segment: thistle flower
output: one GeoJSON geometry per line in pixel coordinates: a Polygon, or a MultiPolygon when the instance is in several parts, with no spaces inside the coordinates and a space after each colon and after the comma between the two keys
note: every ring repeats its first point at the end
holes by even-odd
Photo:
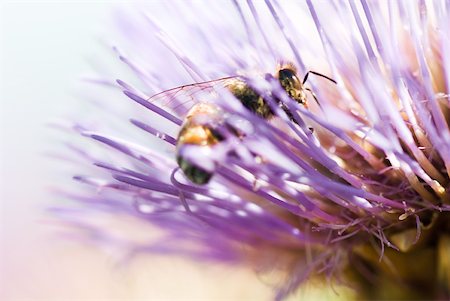
{"type": "Polygon", "coordinates": [[[89,230],[96,239],[120,244],[133,252],[174,252],[205,260],[244,262],[264,270],[281,269],[286,275],[275,299],[282,299],[310,277],[322,277],[354,287],[362,298],[437,299],[450,297],[450,187],[450,105],[448,92],[450,85],[450,6],[447,1],[333,2],[315,2],[308,0],[303,4],[267,0],[263,2],[240,1],[205,3],[172,2],[120,16],[119,26],[127,40],[115,50],[119,57],[135,74],[140,81],[132,84],[122,76],[117,82],[101,81],[120,88],[131,102],[125,103],[132,113],[118,112],[119,121],[131,121],[133,132],[121,128],[111,136],[106,119],[98,121],[104,128],[94,129],[79,122],[74,128],[84,136],[100,142],[102,148],[93,155],[90,148],[76,149],[96,169],[74,178],[93,187],[89,193],[69,195],[83,204],[77,210],[57,211],[70,213],[73,221],[89,230]],[[190,151],[191,162],[210,166],[213,179],[206,185],[195,185],[184,176],[175,160],[177,134],[185,116],[180,112],[197,102],[211,97],[227,116],[227,121],[245,134],[242,140],[232,135],[204,152],[190,151]],[[189,88],[179,90],[172,96],[153,101],[149,97],[158,92],[188,83],[203,82],[238,74],[247,80],[256,91],[266,97],[276,117],[269,121],[252,114],[226,89],[216,88],[214,97],[207,91],[188,92],[189,88]],[[160,227],[167,237],[157,243],[119,239],[100,226],[87,226],[86,215],[97,211],[115,216],[131,216],[160,227]],[[311,101],[308,109],[290,99],[275,79],[260,74],[273,74],[279,61],[292,61],[302,75],[311,69],[328,75],[337,81],[337,85],[311,76],[307,83],[318,99],[320,107],[311,101]],[[288,107],[291,117],[276,105],[275,99],[280,99],[288,107]],[[160,140],[135,136],[139,129],[160,140]]]}

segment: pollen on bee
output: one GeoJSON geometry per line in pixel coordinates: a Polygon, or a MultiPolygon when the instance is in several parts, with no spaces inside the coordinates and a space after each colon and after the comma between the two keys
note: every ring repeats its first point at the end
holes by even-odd
{"type": "Polygon", "coordinates": [[[210,133],[209,129],[203,126],[194,126],[196,127],[191,127],[184,132],[179,138],[179,142],[186,144],[207,145],[211,136],[210,133]]]}

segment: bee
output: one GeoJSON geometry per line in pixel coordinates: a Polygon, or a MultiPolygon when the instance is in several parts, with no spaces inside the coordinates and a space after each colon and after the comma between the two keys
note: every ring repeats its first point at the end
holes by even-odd
{"type": "Polygon", "coordinates": [[[177,163],[185,175],[190,181],[196,184],[205,184],[209,181],[213,174],[213,172],[190,161],[187,157],[182,154],[182,148],[187,145],[193,145],[203,149],[210,149],[224,139],[218,130],[218,127],[222,126],[225,122],[222,110],[216,105],[212,103],[198,103],[191,108],[186,116],[181,128],[178,134],[176,147],[177,149],[177,153],[176,157],[177,163]]]}
{"type": "MultiPolygon", "coordinates": [[[[248,84],[245,79],[239,76],[231,76],[215,80],[176,87],[154,95],[148,101],[168,98],[171,99],[183,94],[183,90],[190,99],[185,102],[180,102],[171,108],[180,115],[184,111],[188,110],[178,135],[176,146],[176,160],[184,175],[192,182],[200,185],[207,184],[213,175],[215,168],[207,168],[197,165],[184,155],[182,150],[186,146],[195,146],[210,149],[225,139],[218,129],[226,124],[226,115],[216,104],[209,102],[197,102],[194,95],[198,91],[207,91],[217,84],[224,86],[238,99],[247,110],[266,120],[272,119],[275,115],[267,100],[248,84]],[[188,102],[195,103],[189,107],[188,102]]],[[[310,74],[318,75],[336,84],[335,80],[322,74],[312,71],[307,72],[301,82],[298,76],[296,68],[293,64],[288,63],[280,66],[274,75],[266,74],[270,76],[274,76],[279,82],[281,86],[290,98],[305,107],[308,105],[306,92],[310,92],[316,102],[320,105],[313,91],[304,85],[310,74]]],[[[286,113],[290,120],[294,121],[292,113],[279,99],[275,98],[276,102],[286,113]]],[[[243,136],[236,130],[230,129],[237,136],[243,136]]]]}

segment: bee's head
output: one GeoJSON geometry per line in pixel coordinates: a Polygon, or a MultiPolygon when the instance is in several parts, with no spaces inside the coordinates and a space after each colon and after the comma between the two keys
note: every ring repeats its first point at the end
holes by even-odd
{"type": "Polygon", "coordinates": [[[296,73],[295,67],[291,66],[287,66],[279,69],[277,76],[280,83],[283,88],[290,97],[297,102],[301,104],[306,105],[306,96],[303,90],[303,86],[296,73]]]}

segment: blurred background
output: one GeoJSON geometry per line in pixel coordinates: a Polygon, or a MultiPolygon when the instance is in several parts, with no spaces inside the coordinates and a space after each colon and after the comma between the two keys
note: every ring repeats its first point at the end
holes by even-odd
{"type": "MultiPolygon", "coordinates": [[[[69,112],[82,112],[83,102],[75,93],[79,76],[89,69],[88,60],[102,54],[98,39],[107,28],[115,3],[111,1],[81,2],[67,1],[49,2],[13,1],[0,3],[0,77],[0,156],[1,228],[0,255],[0,300],[228,300],[271,300],[273,295],[270,287],[250,270],[240,267],[230,267],[194,263],[179,258],[155,256],[141,257],[123,266],[118,266],[115,257],[101,249],[62,239],[54,234],[55,226],[44,213],[45,208],[61,200],[49,194],[49,187],[70,184],[70,173],[61,173],[55,161],[45,155],[55,141],[55,134],[46,127],[46,123],[69,112]]],[[[307,288],[292,300],[315,300],[317,291],[307,288]]],[[[335,298],[334,293],[329,292],[319,298],[335,298]]]]}

